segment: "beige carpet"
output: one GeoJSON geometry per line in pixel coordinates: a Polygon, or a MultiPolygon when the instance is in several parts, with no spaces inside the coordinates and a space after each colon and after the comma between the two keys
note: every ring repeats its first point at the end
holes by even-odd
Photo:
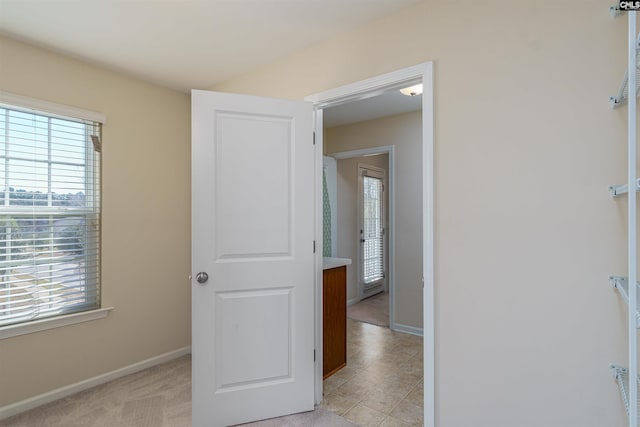
{"type": "MultiPolygon", "coordinates": [[[[90,389],[1,421],[0,427],[121,427],[191,427],[191,356],[187,355],[177,359],[90,389]]],[[[305,426],[324,427],[354,427],[354,424],[322,407],[319,407],[314,411],[247,424],[244,426],[259,427],[301,427],[305,426]]]]}
{"type": "Polygon", "coordinates": [[[347,317],[354,320],[380,326],[389,327],[389,296],[388,292],[384,292],[363,300],[351,306],[347,306],[347,317]]]}

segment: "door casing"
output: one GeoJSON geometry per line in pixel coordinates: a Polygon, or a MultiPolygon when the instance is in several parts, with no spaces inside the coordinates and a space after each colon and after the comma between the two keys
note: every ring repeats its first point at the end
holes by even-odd
{"type": "MultiPolygon", "coordinates": [[[[434,217],[435,183],[434,75],[433,62],[430,61],[308,96],[304,99],[313,103],[315,111],[315,139],[316,143],[315,176],[315,200],[316,206],[315,231],[316,241],[322,241],[322,193],[323,109],[375,96],[389,90],[398,89],[419,83],[423,84],[422,113],[423,229],[423,329],[424,361],[424,427],[435,427],[435,300],[434,296],[435,278],[434,266],[435,262],[435,221],[434,217]]],[[[322,251],[316,251],[315,292],[315,341],[317,349],[322,347],[322,251]]],[[[316,359],[315,391],[316,405],[322,401],[322,355],[316,359]]]]}

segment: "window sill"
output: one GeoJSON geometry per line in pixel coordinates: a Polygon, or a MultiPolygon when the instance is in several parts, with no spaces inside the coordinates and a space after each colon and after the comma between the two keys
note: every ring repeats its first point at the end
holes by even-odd
{"type": "Polygon", "coordinates": [[[8,326],[0,327],[0,340],[13,337],[75,324],[100,319],[106,317],[114,307],[108,307],[89,311],[65,315],[8,326]]]}

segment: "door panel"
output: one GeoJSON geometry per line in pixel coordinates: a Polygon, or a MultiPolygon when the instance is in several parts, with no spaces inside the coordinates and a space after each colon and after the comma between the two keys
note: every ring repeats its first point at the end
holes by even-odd
{"type": "Polygon", "coordinates": [[[281,382],[294,380],[291,369],[292,353],[291,338],[292,288],[285,289],[230,292],[221,292],[217,294],[215,310],[217,314],[215,335],[217,340],[216,347],[216,371],[220,373],[215,390],[261,387],[267,383],[277,381],[281,382]],[[245,318],[258,317],[261,321],[248,328],[240,328],[240,325],[246,325],[245,318]],[[227,327],[228,324],[236,326],[232,328],[227,327]]]}
{"type": "Polygon", "coordinates": [[[201,285],[194,279],[192,290],[193,426],[225,426],[279,416],[313,409],[314,361],[313,295],[314,275],[314,150],[312,140],[312,104],[212,92],[192,91],[192,265],[194,278],[197,272],[207,272],[209,280],[201,285]]]}
{"type": "Polygon", "coordinates": [[[269,115],[253,115],[224,112],[215,114],[216,138],[216,163],[215,172],[216,192],[218,199],[216,221],[217,240],[216,245],[218,259],[233,259],[256,256],[261,257],[291,255],[291,219],[294,197],[291,177],[293,172],[294,136],[292,132],[293,119],[269,115]],[[268,212],[270,216],[262,218],[260,212],[268,212]]]}

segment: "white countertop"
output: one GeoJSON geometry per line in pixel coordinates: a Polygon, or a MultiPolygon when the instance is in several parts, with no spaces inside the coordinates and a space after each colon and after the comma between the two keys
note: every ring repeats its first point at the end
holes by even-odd
{"type": "Polygon", "coordinates": [[[323,270],[325,270],[339,267],[349,265],[353,262],[351,261],[353,260],[346,258],[323,257],[323,270]]]}

